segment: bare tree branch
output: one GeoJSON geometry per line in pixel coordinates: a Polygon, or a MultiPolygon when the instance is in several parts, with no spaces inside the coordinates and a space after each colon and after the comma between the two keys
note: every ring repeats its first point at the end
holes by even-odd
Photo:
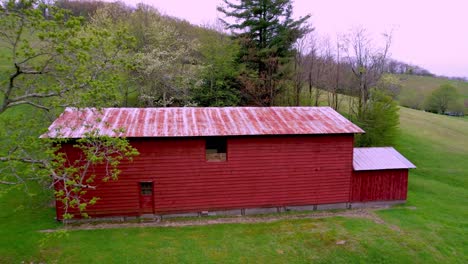
{"type": "Polygon", "coordinates": [[[0,180],[0,184],[11,185],[15,185],[19,183],[13,182],[11,182],[0,180]]]}
{"type": "Polygon", "coordinates": [[[23,104],[27,104],[46,111],[50,111],[51,109],[51,108],[38,104],[34,103],[30,101],[27,101],[23,100],[25,101],[19,101],[11,103],[9,103],[7,107],[11,107],[23,104]]]}

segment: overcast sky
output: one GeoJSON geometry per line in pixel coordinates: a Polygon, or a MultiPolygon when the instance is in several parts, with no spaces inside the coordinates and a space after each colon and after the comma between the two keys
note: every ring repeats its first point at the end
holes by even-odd
{"type": "MultiPolygon", "coordinates": [[[[337,35],[348,32],[351,28],[363,27],[376,37],[381,33],[393,31],[393,40],[391,50],[391,56],[396,59],[421,66],[436,74],[451,76],[461,76],[468,77],[468,0],[328,0],[316,1],[312,0],[297,0],[293,2],[295,16],[313,15],[310,20],[318,35],[326,35],[335,40],[337,35]]],[[[130,4],[141,2],[154,6],[165,14],[185,19],[194,24],[202,24],[211,23],[221,16],[216,10],[216,6],[221,4],[222,0],[123,0],[130,4]]]]}

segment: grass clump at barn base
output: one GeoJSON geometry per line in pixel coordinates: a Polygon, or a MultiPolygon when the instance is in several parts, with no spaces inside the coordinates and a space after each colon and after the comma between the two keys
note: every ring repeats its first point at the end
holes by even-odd
{"type": "Polygon", "coordinates": [[[387,224],[380,224],[370,219],[339,217],[316,219],[291,219],[265,223],[241,224],[226,224],[186,227],[109,229],[72,231],[65,233],[40,233],[39,230],[60,228],[60,224],[53,221],[54,209],[48,204],[51,194],[38,192],[35,197],[26,197],[20,189],[0,196],[0,263],[10,262],[107,263],[147,262],[170,263],[190,262],[201,263],[237,263],[241,262],[272,263],[348,263],[352,262],[393,263],[467,263],[466,235],[468,230],[467,186],[468,156],[468,120],[400,108],[401,133],[396,148],[419,168],[410,172],[408,202],[402,206],[376,212],[387,224]]]}

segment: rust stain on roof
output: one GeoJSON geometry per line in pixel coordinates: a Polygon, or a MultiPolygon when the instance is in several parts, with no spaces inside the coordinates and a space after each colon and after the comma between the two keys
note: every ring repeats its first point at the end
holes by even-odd
{"type": "Polygon", "coordinates": [[[126,131],[122,136],[131,137],[186,137],[209,136],[277,135],[308,134],[328,134],[363,133],[364,131],[331,108],[326,107],[217,107],[180,107],[176,108],[104,108],[100,109],[90,108],[79,109],[75,108],[67,108],[51,125],[48,132],[40,137],[80,138],[93,129],[98,129],[101,135],[115,136],[114,130],[122,128],[126,131]]]}
{"type": "Polygon", "coordinates": [[[370,148],[354,148],[353,167],[355,171],[372,170],[395,169],[406,169],[415,168],[417,167],[408,160],[392,147],[372,147],[370,148]]]}

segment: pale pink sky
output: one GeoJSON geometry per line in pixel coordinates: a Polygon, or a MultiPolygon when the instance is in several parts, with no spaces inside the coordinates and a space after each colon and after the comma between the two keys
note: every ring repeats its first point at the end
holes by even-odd
{"type": "MultiPolygon", "coordinates": [[[[310,21],[320,36],[326,35],[335,40],[337,35],[345,33],[355,27],[363,27],[376,37],[381,33],[393,30],[393,40],[391,50],[391,54],[393,58],[424,67],[436,74],[451,76],[463,76],[468,77],[468,0],[327,0],[323,1],[303,0],[295,0],[293,3],[295,16],[312,15],[310,21]]],[[[204,24],[214,22],[220,15],[216,10],[216,6],[221,4],[222,0],[123,0],[131,5],[140,2],[152,5],[157,8],[163,13],[188,20],[194,24],[204,24]]]]}

